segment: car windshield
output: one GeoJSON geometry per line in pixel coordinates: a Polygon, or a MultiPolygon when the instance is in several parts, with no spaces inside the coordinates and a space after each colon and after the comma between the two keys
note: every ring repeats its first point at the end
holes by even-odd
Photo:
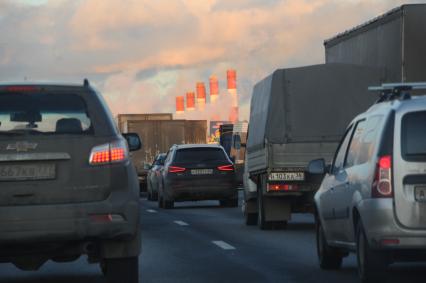
{"type": "Polygon", "coordinates": [[[176,152],[175,162],[196,163],[216,161],[228,161],[223,150],[219,148],[191,148],[187,149],[181,149],[176,152]]]}
{"type": "Polygon", "coordinates": [[[4,135],[37,134],[86,134],[91,132],[91,121],[87,112],[84,100],[79,96],[74,94],[36,93],[5,93],[0,95],[0,134],[4,135]]]}

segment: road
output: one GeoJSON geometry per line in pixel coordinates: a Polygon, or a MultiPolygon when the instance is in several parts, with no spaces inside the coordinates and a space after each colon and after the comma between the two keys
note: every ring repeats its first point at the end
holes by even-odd
{"type": "MultiPolygon", "coordinates": [[[[342,270],[338,271],[321,271],[318,266],[315,251],[315,237],[313,219],[310,215],[295,215],[286,230],[261,231],[256,227],[245,227],[240,208],[220,208],[215,201],[177,203],[175,210],[158,209],[156,203],[141,199],[141,204],[143,239],[143,250],[140,260],[140,282],[285,282],[358,282],[356,271],[356,261],[353,255],[345,259],[342,270]]],[[[20,271],[11,264],[0,264],[0,283],[69,283],[82,282],[98,283],[105,282],[97,265],[88,265],[83,257],[73,263],[60,263],[48,262],[39,271],[31,272],[20,271]]],[[[388,282],[422,282],[426,275],[426,264],[399,264],[391,267],[388,282]]]]}

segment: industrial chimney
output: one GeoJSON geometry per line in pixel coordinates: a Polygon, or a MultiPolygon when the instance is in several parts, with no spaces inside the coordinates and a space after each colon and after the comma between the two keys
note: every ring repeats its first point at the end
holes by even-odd
{"type": "Polygon", "coordinates": [[[193,92],[187,92],[186,95],[186,108],[188,111],[192,111],[195,110],[195,93],[193,92]]]}
{"type": "Polygon", "coordinates": [[[184,96],[177,96],[176,99],[176,114],[183,114],[185,110],[184,105],[184,96]]]}
{"type": "Polygon", "coordinates": [[[219,93],[219,85],[217,77],[213,75],[214,76],[211,76],[209,80],[210,94],[210,100],[213,105],[216,101],[218,97],[219,93]]]}
{"type": "Polygon", "coordinates": [[[204,111],[206,102],[206,93],[205,84],[202,82],[197,82],[196,86],[197,100],[197,106],[199,110],[204,111]]]}
{"type": "Polygon", "coordinates": [[[231,96],[231,107],[229,115],[229,121],[233,123],[237,122],[239,119],[239,108],[238,104],[237,83],[237,75],[236,70],[232,69],[228,69],[230,70],[227,70],[227,84],[228,92],[231,96]]]}

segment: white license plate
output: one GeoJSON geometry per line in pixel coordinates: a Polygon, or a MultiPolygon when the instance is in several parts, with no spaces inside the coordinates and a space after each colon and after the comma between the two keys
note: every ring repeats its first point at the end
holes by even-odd
{"type": "Polygon", "coordinates": [[[426,202],[426,186],[417,186],[419,187],[415,187],[415,197],[416,201],[422,202],[426,202]]]}
{"type": "Polygon", "coordinates": [[[192,169],[191,172],[192,175],[208,175],[213,174],[213,169],[192,169]]]}
{"type": "Polygon", "coordinates": [[[26,165],[0,165],[0,181],[12,181],[33,180],[37,180],[54,179],[56,174],[56,169],[54,164],[30,164],[26,165]]]}
{"type": "Polygon", "coordinates": [[[305,180],[305,176],[304,172],[272,172],[274,173],[270,173],[269,178],[270,181],[303,181],[305,180]]]}

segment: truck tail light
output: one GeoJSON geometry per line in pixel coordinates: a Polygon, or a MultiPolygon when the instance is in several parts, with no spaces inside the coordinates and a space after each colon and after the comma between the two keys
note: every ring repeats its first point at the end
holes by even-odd
{"type": "Polygon", "coordinates": [[[119,140],[121,141],[100,145],[93,148],[90,155],[89,162],[92,165],[100,165],[121,162],[127,160],[128,156],[128,151],[127,146],[124,140],[119,140]]]}
{"type": "Polygon", "coordinates": [[[216,168],[220,171],[234,171],[234,167],[231,163],[230,165],[225,165],[219,166],[216,168]]]}
{"type": "Polygon", "coordinates": [[[178,173],[186,171],[186,168],[175,166],[170,166],[168,170],[169,173],[178,173]]]}
{"type": "Polygon", "coordinates": [[[372,187],[372,198],[389,198],[393,197],[392,180],[391,172],[392,170],[392,158],[390,155],[386,155],[379,158],[376,169],[375,176],[372,187]]]}
{"type": "Polygon", "coordinates": [[[298,189],[299,187],[298,185],[292,184],[267,184],[267,190],[268,192],[273,191],[293,191],[298,189]]]}

